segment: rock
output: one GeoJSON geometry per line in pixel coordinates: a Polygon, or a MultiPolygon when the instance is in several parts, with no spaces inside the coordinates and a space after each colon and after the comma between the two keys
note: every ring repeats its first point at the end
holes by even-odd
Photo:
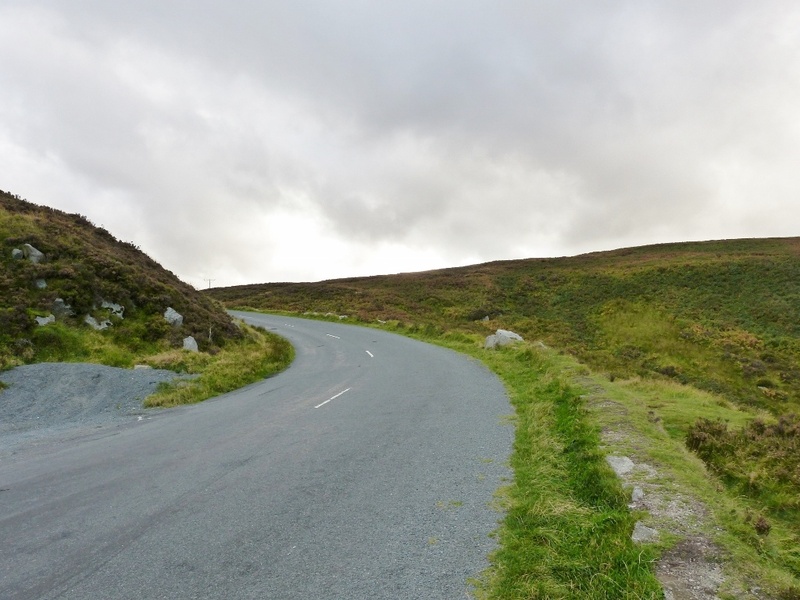
{"type": "Polygon", "coordinates": [[[52,310],[56,318],[59,319],[72,316],[74,315],[74,313],[71,306],[65,302],[62,298],[56,298],[53,304],[52,310]]]}
{"type": "Polygon", "coordinates": [[[24,258],[24,254],[22,250],[17,248],[14,248],[11,253],[12,258],[17,260],[20,259],[24,258]]]}
{"type": "Polygon", "coordinates": [[[635,465],[631,459],[625,456],[614,456],[610,455],[606,457],[606,461],[618,476],[622,476],[632,471],[635,465]]]}
{"type": "Polygon", "coordinates": [[[192,352],[198,352],[199,350],[197,342],[193,336],[189,336],[183,339],[183,349],[188,350],[192,352]]]}
{"type": "Polygon", "coordinates": [[[38,316],[34,318],[39,326],[43,326],[47,325],[56,321],[56,317],[52,314],[45,317],[38,316]]]}
{"type": "Polygon", "coordinates": [[[504,346],[524,341],[522,337],[511,331],[498,329],[495,334],[488,336],[485,341],[484,348],[489,349],[493,349],[499,346],[504,346]]]}
{"type": "Polygon", "coordinates": [[[27,243],[23,245],[22,250],[25,257],[32,263],[36,264],[40,262],[44,259],[44,254],[40,251],[31,245],[27,243]]]}
{"type": "Polygon", "coordinates": [[[95,318],[90,315],[86,315],[84,318],[85,323],[90,326],[94,329],[98,331],[104,330],[112,325],[111,321],[107,320],[101,321],[103,322],[98,322],[95,318]]]}
{"type": "Polygon", "coordinates": [[[139,364],[138,364],[133,367],[135,371],[136,370],[143,370],[152,369],[153,367],[149,365],[139,364]]]}
{"type": "Polygon", "coordinates": [[[639,520],[635,525],[631,539],[636,543],[646,543],[654,541],[658,538],[658,531],[642,524],[639,520]]]}
{"type": "Polygon", "coordinates": [[[488,314],[481,319],[482,322],[489,322],[490,320],[490,318],[488,314]]]}
{"type": "Polygon", "coordinates": [[[43,279],[37,279],[35,282],[35,287],[38,289],[45,289],[47,288],[47,284],[45,280],[43,279]]]}
{"type": "Polygon", "coordinates": [[[119,304],[103,300],[101,304],[101,308],[107,309],[115,316],[121,319],[125,318],[124,317],[124,313],[125,307],[119,304]]]}
{"type": "Polygon", "coordinates": [[[183,323],[183,316],[174,309],[172,307],[168,307],[164,314],[164,319],[171,325],[175,327],[180,327],[183,323]]]}
{"type": "Polygon", "coordinates": [[[641,487],[636,486],[633,489],[631,496],[631,505],[635,505],[641,502],[644,498],[644,492],[641,487]]]}

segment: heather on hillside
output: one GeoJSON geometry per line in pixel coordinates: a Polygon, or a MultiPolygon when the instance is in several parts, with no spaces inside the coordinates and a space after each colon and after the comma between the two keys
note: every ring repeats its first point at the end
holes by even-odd
{"type": "MultiPolygon", "coordinates": [[[[34,204],[0,191],[0,299],[0,368],[19,363],[46,360],[79,360],[93,355],[93,346],[107,344],[134,354],[179,346],[186,335],[195,337],[201,350],[215,352],[229,341],[241,337],[240,331],[220,306],[163,268],[132,244],[117,240],[111,233],[90,223],[85,217],[34,204]],[[49,316],[58,297],[72,310],[57,322],[40,328],[34,318],[49,316]],[[45,255],[39,263],[13,256],[13,252],[28,243],[45,255]],[[100,321],[109,319],[114,324],[104,332],[92,332],[83,320],[87,314],[100,321]],[[169,306],[184,316],[181,326],[171,326],[162,315],[169,306]],[[125,307],[121,318],[101,306],[104,300],[125,307]]],[[[117,360],[124,365],[126,359],[121,357],[117,360]]]]}
{"type": "Polygon", "coordinates": [[[433,326],[448,330],[487,332],[496,327],[511,328],[529,339],[538,339],[571,353],[593,367],[617,377],[664,377],[724,395],[740,403],[785,413],[800,401],[800,238],[670,244],[591,254],[571,258],[506,261],[429,272],[334,280],[315,283],[275,283],[214,289],[208,293],[230,307],[251,307],[264,310],[344,314],[369,322],[379,320],[433,326]]]}

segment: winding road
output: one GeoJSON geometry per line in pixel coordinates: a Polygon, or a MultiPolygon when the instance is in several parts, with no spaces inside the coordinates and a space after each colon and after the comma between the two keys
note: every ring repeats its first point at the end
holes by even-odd
{"type": "Polygon", "coordinates": [[[500,381],[478,362],[444,349],[373,329],[250,313],[236,313],[247,321],[272,330],[291,341],[298,355],[292,366],[281,374],[195,406],[160,411],[153,417],[97,430],[90,435],[25,447],[0,461],[0,599],[189,599],[212,598],[261,599],[452,599],[469,597],[469,578],[479,576],[495,543],[490,536],[501,515],[491,507],[493,494],[507,476],[513,430],[504,417],[512,412],[500,381]]]}

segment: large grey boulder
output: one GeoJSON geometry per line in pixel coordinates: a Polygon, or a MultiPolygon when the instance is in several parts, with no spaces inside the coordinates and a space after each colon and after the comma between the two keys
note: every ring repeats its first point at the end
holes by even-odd
{"type": "Polygon", "coordinates": [[[17,248],[13,248],[11,254],[12,258],[17,260],[25,258],[24,257],[24,253],[21,249],[17,248]]]}
{"type": "Polygon", "coordinates": [[[25,257],[31,262],[35,264],[41,262],[44,258],[44,253],[43,253],[31,245],[27,243],[22,246],[22,250],[25,257]]]}
{"type": "Polygon", "coordinates": [[[172,307],[168,307],[164,313],[164,319],[171,325],[175,327],[180,327],[183,323],[183,316],[174,309],[172,307]]]}
{"type": "Polygon", "coordinates": [[[493,349],[500,346],[504,346],[524,341],[521,336],[511,331],[500,329],[498,329],[495,334],[486,337],[484,348],[489,349],[493,349]]]}
{"type": "Polygon", "coordinates": [[[183,349],[193,352],[198,352],[199,350],[197,342],[193,336],[189,336],[183,339],[183,349]]]}

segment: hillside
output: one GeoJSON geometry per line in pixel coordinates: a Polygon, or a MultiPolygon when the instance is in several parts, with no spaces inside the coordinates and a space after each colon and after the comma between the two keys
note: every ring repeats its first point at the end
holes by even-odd
{"type": "Polygon", "coordinates": [[[64,329],[87,330],[84,320],[88,314],[99,323],[107,321],[112,325],[103,333],[107,341],[135,354],[180,347],[185,336],[194,336],[201,350],[214,352],[242,335],[225,311],[216,303],[167,271],[132,244],[120,241],[107,231],[91,224],[85,217],[30,203],[8,193],[0,192],[0,266],[0,368],[24,362],[80,358],[81,348],[69,346],[72,337],[64,329]],[[39,327],[35,317],[46,317],[58,311],[57,298],[70,308],[61,312],[56,323],[39,327]],[[19,254],[26,243],[44,254],[38,264],[19,254]],[[164,319],[164,313],[170,306],[184,318],[181,325],[172,325],[164,319]],[[119,306],[114,311],[103,307],[103,302],[119,306]]]}
{"type": "Polygon", "coordinates": [[[366,322],[380,320],[483,333],[501,326],[573,354],[588,364],[618,377],[659,375],[725,395],[738,402],[784,412],[800,403],[800,238],[670,244],[620,250],[566,258],[507,261],[428,272],[335,280],[316,283],[277,283],[213,289],[209,294],[229,307],[247,306],[262,310],[345,314],[366,322]]]}
{"type": "Polygon", "coordinates": [[[372,324],[444,344],[483,360],[503,378],[515,405],[517,428],[508,516],[500,532],[501,548],[494,558],[487,598],[564,598],[658,597],[641,562],[662,558],[652,569],[676,598],[800,598],[800,376],[800,238],[666,244],[565,258],[506,261],[436,271],[305,283],[276,283],[213,289],[207,293],[230,307],[286,312],[372,324]],[[499,328],[513,330],[532,343],[518,350],[483,351],[483,337],[499,328]],[[632,521],[644,514],[645,524],[667,533],[648,550],[631,543],[632,521]],[[604,456],[623,455],[635,469],[623,477],[627,490],[610,481],[604,456]]]}

